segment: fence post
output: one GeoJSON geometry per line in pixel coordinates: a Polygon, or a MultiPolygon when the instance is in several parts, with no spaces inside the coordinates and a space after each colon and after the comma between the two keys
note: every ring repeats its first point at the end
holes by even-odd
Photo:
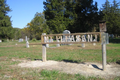
{"type": "MultiPolygon", "coordinates": [[[[43,62],[46,62],[46,44],[42,44],[42,58],[43,62]]],[[[46,37],[43,38],[41,37],[42,38],[45,43],[46,41],[46,37]]],[[[46,35],[46,33],[42,33],[42,35],[46,35]]]]}
{"type": "Polygon", "coordinates": [[[107,70],[106,69],[106,34],[104,33],[102,33],[102,59],[103,71],[107,70]]]}

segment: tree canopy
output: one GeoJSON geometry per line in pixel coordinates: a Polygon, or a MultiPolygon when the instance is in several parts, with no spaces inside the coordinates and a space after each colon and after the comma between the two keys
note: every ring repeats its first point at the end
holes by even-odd
{"type": "Polygon", "coordinates": [[[44,5],[44,10],[45,14],[46,22],[49,27],[51,32],[54,33],[59,33],[63,32],[63,30],[67,29],[71,31],[72,32],[83,32],[92,31],[94,27],[99,27],[95,25],[99,24],[98,23],[100,18],[98,14],[97,2],[93,3],[93,0],[47,0],[43,3],[44,5]]]}
{"type": "Polygon", "coordinates": [[[13,37],[13,32],[14,32],[12,27],[11,24],[10,17],[6,14],[10,11],[11,11],[9,7],[6,3],[6,0],[0,0],[0,38],[13,38],[14,36],[13,37]]]}
{"type": "Polygon", "coordinates": [[[48,33],[49,31],[49,29],[46,23],[45,16],[44,18],[44,13],[38,13],[38,11],[35,15],[35,16],[31,21],[31,22],[27,24],[27,26],[23,29],[22,30],[22,35],[30,37],[30,39],[34,38],[39,39],[41,38],[41,34],[44,33],[48,33]]]}
{"type": "Polygon", "coordinates": [[[107,26],[107,32],[111,34],[115,34],[120,35],[120,3],[116,2],[116,0],[113,0],[113,2],[111,5],[110,2],[107,0],[106,1],[104,5],[103,3],[102,11],[104,15],[103,18],[103,20],[106,20],[107,26]]]}

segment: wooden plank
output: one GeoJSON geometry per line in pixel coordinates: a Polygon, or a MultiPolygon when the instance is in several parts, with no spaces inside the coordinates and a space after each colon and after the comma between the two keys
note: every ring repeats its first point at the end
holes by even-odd
{"type": "MultiPolygon", "coordinates": [[[[46,62],[46,44],[42,44],[42,58],[43,62],[46,62]]],[[[43,37],[44,42],[47,42],[45,41],[46,37],[43,37]]],[[[42,33],[42,35],[46,35],[46,33],[42,33]]]]}
{"type": "Polygon", "coordinates": [[[42,44],[42,58],[43,62],[46,62],[46,44],[42,44]]]}
{"type": "Polygon", "coordinates": [[[52,42],[40,43],[34,43],[32,44],[32,43],[28,45],[37,45],[48,44],[75,44],[88,43],[101,43],[99,42],[96,41],[92,42],[52,42]]]}
{"type": "Polygon", "coordinates": [[[106,69],[106,44],[102,44],[102,59],[103,71],[107,70],[106,69]]]}
{"type": "Polygon", "coordinates": [[[106,69],[106,34],[104,32],[101,34],[102,38],[102,59],[103,71],[107,70],[106,69]]]}
{"type": "Polygon", "coordinates": [[[50,36],[48,37],[53,36],[59,36],[66,35],[64,36],[75,35],[83,35],[87,34],[85,35],[90,34],[94,34],[98,35],[102,32],[89,32],[85,33],[77,33],[65,34],[54,34],[42,35],[43,36],[50,36]]]}

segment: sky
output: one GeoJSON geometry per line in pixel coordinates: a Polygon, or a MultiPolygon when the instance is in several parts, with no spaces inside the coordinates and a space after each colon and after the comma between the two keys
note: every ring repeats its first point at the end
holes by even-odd
{"type": "MultiPolygon", "coordinates": [[[[44,9],[43,1],[47,1],[45,0],[5,0],[8,2],[6,2],[9,6],[12,11],[7,14],[11,17],[12,25],[13,28],[21,28],[21,29],[25,27],[26,27],[27,23],[28,23],[33,19],[35,14],[36,14],[36,12],[42,13],[44,9]]],[[[96,1],[98,4],[98,8],[101,8],[102,6],[102,4],[104,4],[106,0],[92,0],[95,2],[96,1]]],[[[111,3],[114,1],[112,0],[107,0],[111,3]]],[[[119,2],[119,0],[115,0],[118,2],[119,2]]]]}

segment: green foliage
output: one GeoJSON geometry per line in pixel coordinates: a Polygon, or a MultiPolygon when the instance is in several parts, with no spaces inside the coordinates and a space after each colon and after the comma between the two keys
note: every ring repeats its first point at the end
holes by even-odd
{"type": "Polygon", "coordinates": [[[9,6],[6,4],[6,0],[0,0],[0,38],[13,38],[13,28],[11,27],[11,23],[10,18],[7,14],[10,10],[9,6]]]}
{"type": "Polygon", "coordinates": [[[38,13],[38,11],[35,15],[35,16],[31,22],[27,24],[27,28],[24,28],[22,32],[22,36],[24,33],[26,37],[27,36],[31,38],[30,39],[34,38],[39,39],[41,38],[41,34],[44,33],[49,33],[49,28],[46,23],[46,21],[44,17],[44,13],[38,13]]]}
{"type": "Polygon", "coordinates": [[[67,29],[71,31],[72,32],[83,32],[92,31],[94,27],[97,27],[98,29],[98,23],[99,19],[101,19],[100,15],[98,15],[97,3],[96,1],[94,5],[93,2],[93,0],[69,0],[71,1],[67,0],[46,0],[46,2],[44,2],[44,7],[45,17],[47,21],[46,21],[48,26],[49,26],[51,32],[54,33],[59,33],[63,32],[63,30],[67,29]]]}
{"type": "Polygon", "coordinates": [[[103,20],[106,20],[107,26],[107,32],[111,34],[116,34],[120,35],[120,7],[119,3],[116,2],[116,0],[113,0],[113,4],[110,4],[108,0],[106,0],[105,4],[103,6],[102,11],[104,15],[103,18],[103,20]]]}
{"type": "Polygon", "coordinates": [[[32,41],[35,42],[37,41],[36,38],[33,38],[32,41]]]}
{"type": "Polygon", "coordinates": [[[13,28],[14,32],[14,38],[15,40],[21,38],[21,32],[22,30],[18,28],[13,28]]]}
{"type": "Polygon", "coordinates": [[[45,12],[44,10],[46,20],[48,20],[46,22],[50,29],[50,33],[59,33],[64,32],[62,31],[66,29],[66,25],[64,15],[64,8],[65,10],[64,5],[65,5],[63,1],[61,0],[52,0],[44,2],[45,12]]]}

